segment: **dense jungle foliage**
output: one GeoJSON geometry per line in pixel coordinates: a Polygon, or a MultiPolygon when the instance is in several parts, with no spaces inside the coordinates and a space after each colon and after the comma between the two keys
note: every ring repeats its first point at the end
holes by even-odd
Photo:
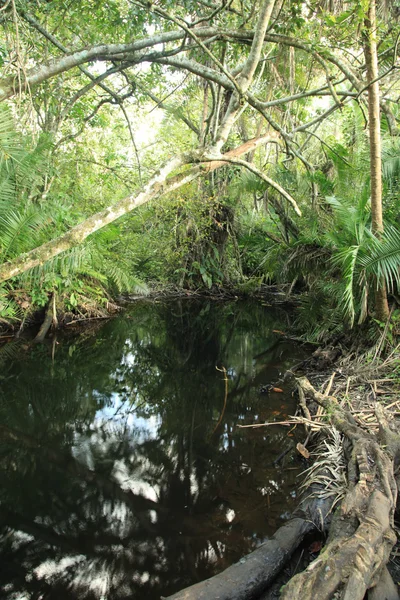
{"type": "Polygon", "coordinates": [[[137,0],[1,0],[0,85],[0,320],[18,326],[53,301],[60,315],[68,311],[84,317],[106,313],[121,292],[144,293],[161,286],[195,289],[233,289],[250,295],[263,283],[286,284],[286,291],[302,291],[301,308],[310,339],[364,322],[368,316],[384,322],[388,313],[375,306],[375,295],[387,289],[391,305],[396,303],[400,255],[400,168],[398,46],[400,33],[399,8],[394,1],[375,5],[375,0],[334,1],[269,0],[262,2],[189,0],[148,3],[137,0]],[[373,87],[378,99],[374,118],[373,87]],[[383,206],[383,223],[376,215],[383,206]]]}

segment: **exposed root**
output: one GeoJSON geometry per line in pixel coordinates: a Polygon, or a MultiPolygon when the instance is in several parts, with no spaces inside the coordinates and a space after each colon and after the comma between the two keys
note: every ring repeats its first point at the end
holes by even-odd
{"type": "Polygon", "coordinates": [[[363,600],[367,591],[371,589],[371,594],[384,593],[380,598],[393,597],[393,588],[390,576],[386,571],[386,565],[392,548],[396,541],[393,522],[397,496],[397,488],[393,470],[393,450],[397,451],[399,440],[397,434],[390,430],[382,408],[377,409],[381,432],[385,439],[391,439],[390,452],[384,451],[375,437],[360,427],[350,413],[342,408],[334,397],[323,395],[315,390],[306,378],[298,378],[298,383],[304,394],[325,408],[333,425],[352,442],[352,447],[347,492],[341,505],[335,514],[326,546],[321,554],[304,572],[297,575],[286,585],[281,596],[282,600],[304,600],[341,598],[343,600],[363,600]]]}

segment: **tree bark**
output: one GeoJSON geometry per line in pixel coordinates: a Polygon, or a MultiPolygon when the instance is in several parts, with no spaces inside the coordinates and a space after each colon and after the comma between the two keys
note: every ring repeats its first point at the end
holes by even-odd
{"type": "Polygon", "coordinates": [[[217,133],[215,142],[212,147],[213,152],[219,154],[228,137],[234,123],[241,109],[241,102],[245,100],[244,96],[250,88],[254,75],[259,63],[263,46],[265,42],[265,36],[273,9],[275,5],[275,0],[264,0],[261,6],[249,55],[236,79],[240,94],[234,89],[227,109],[217,133]]]}
{"type": "MultiPolygon", "coordinates": [[[[382,196],[382,177],[380,121],[379,76],[378,68],[377,45],[376,39],[377,35],[376,9],[375,0],[369,0],[367,15],[364,21],[364,52],[367,71],[369,128],[370,148],[371,205],[372,231],[379,238],[383,231],[382,196]]],[[[378,320],[385,321],[389,318],[389,310],[385,282],[382,280],[377,282],[377,286],[375,298],[375,309],[378,320]]]]}
{"type": "MultiPolygon", "coordinates": [[[[185,36],[184,31],[172,31],[162,33],[125,44],[100,44],[69,53],[62,57],[56,58],[45,64],[39,65],[21,74],[20,80],[17,76],[8,76],[0,79],[0,101],[4,100],[35,86],[59,74],[94,60],[133,60],[139,58],[138,53],[159,44],[182,40],[185,36]]],[[[215,28],[206,27],[196,30],[197,36],[206,38],[219,33],[215,28]]],[[[224,35],[221,30],[220,35],[224,35]]]]}
{"type": "Polygon", "coordinates": [[[55,297],[54,292],[49,300],[46,310],[44,320],[39,330],[39,331],[34,339],[34,343],[39,343],[43,342],[45,338],[47,333],[50,328],[56,317],[55,312],[55,297]]]}

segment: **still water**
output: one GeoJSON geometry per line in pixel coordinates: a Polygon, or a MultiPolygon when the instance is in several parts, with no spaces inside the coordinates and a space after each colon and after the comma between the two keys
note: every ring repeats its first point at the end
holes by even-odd
{"type": "Polygon", "coordinates": [[[60,336],[36,347],[24,341],[0,348],[0,597],[5,600],[51,599],[108,600],[155,600],[219,572],[255,548],[287,519],[296,502],[301,462],[291,451],[276,465],[274,460],[297,443],[296,433],[282,425],[248,430],[237,425],[284,419],[295,410],[290,388],[281,380],[285,371],[304,357],[304,350],[286,342],[274,330],[286,329],[289,316],[264,304],[244,302],[224,303],[183,301],[159,303],[143,302],[129,307],[120,317],[60,336]],[[260,392],[261,387],[273,384],[284,392],[260,392]]]}

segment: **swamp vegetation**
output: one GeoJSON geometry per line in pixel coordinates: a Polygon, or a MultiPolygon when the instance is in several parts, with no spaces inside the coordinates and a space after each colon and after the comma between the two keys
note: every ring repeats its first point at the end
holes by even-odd
{"type": "MultiPolygon", "coordinates": [[[[292,600],[317,598],[398,598],[387,564],[394,541],[399,443],[396,422],[399,376],[400,158],[399,70],[400,10],[397,1],[251,0],[0,0],[0,291],[2,435],[6,476],[10,481],[0,505],[4,519],[2,543],[16,576],[1,584],[11,600],[25,581],[25,597],[68,597],[85,592],[88,598],[140,597],[140,593],[169,594],[226,567],[271,535],[264,518],[274,510],[255,494],[253,534],[241,521],[234,534],[244,542],[235,551],[229,539],[212,544],[213,566],[206,559],[206,535],[195,558],[192,536],[208,534],[224,505],[198,494],[211,511],[203,521],[190,518],[183,555],[175,552],[180,543],[159,540],[153,526],[161,519],[167,529],[178,519],[170,516],[191,492],[194,464],[213,494],[226,475],[218,457],[210,469],[196,456],[229,449],[234,464],[243,449],[233,438],[244,414],[259,425],[260,415],[291,388],[280,409],[287,425],[306,428],[298,454],[281,455],[310,469],[309,451],[333,440],[336,449],[327,461],[316,461],[307,479],[324,519],[318,520],[304,503],[286,510],[329,536],[319,559],[273,594],[292,600]],[[130,446],[129,435],[138,443],[128,470],[139,463],[144,485],[159,479],[159,497],[124,488],[121,456],[130,446]],[[125,307],[112,323],[102,323],[128,300],[146,296],[210,297],[214,303],[165,305],[139,304],[136,311],[125,307]],[[79,588],[70,585],[75,564],[59,554],[60,548],[89,556],[98,565],[116,560],[108,574],[86,571],[79,588]],[[284,357],[290,339],[315,344],[313,356],[297,371],[284,357]],[[179,586],[152,573],[156,552],[163,571],[166,561],[183,561],[179,586]],[[280,384],[267,377],[264,404],[255,392],[259,374],[278,357],[280,384]],[[123,566],[144,552],[141,579],[126,584],[123,566]],[[46,556],[65,566],[60,581],[38,569],[46,556]],[[277,300],[291,303],[289,313],[278,314],[264,294],[271,285],[277,300]],[[239,330],[245,364],[227,352],[239,330]],[[37,483],[51,476],[44,469],[52,469],[53,499],[37,483]],[[239,298],[259,298],[243,317],[239,298]],[[225,386],[223,410],[215,386],[217,372],[225,386]],[[76,498],[65,513],[62,508],[65,486],[76,498]],[[206,430],[198,440],[194,434],[197,409],[206,430]],[[139,542],[144,529],[155,541],[151,548],[139,542]],[[345,464],[337,485],[331,463],[345,464]],[[292,419],[296,397],[303,414],[292,419]],[[220,300],[229,297],[239,301],[236,307],[220,300]],[[24,493],[29,481],[37,495],[24,493]],[[178,501],[173,487],[183,487],[178,501]],[[72,333],[86,321],[80,336],[72,333]]],[[[192,600],[203,597],[209,583],[181,593],[192,600]]],[[[266,450],[273,435],[255,431],[241,440],[262,439],[266,450]]],[[[244,592],[240,600],[265,593],[261,588],[244,592]]],[[[286,561],[300,541],[299,536],[282,555],[286,561]]],[[[221,588],[217,597],[233,600],[232,592],[221,588]]],[[[280,490],[292,482],[288,472],[280,490]]]]}

